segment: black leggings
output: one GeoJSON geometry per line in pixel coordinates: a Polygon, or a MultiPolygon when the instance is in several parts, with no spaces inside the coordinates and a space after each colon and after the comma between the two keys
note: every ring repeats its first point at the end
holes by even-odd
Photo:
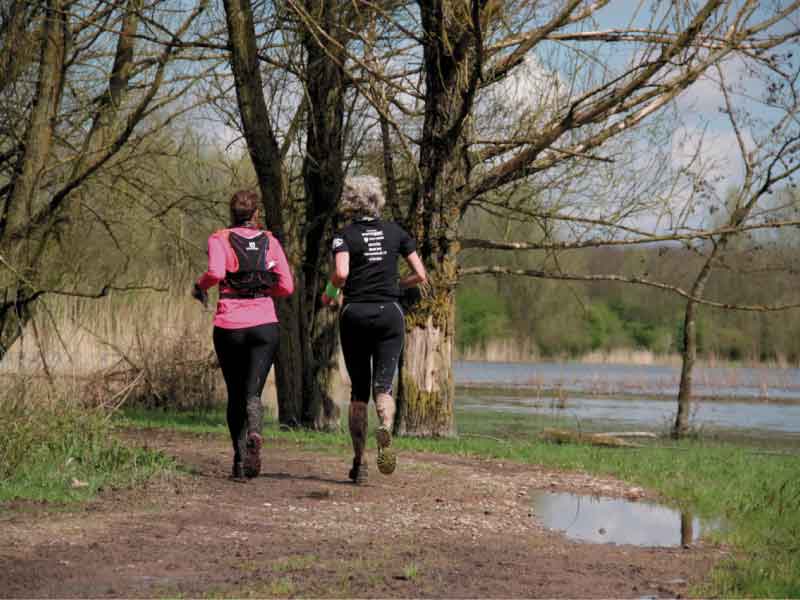
{"type": "Polygon", "coordinates": [[[346,304],[340,316],[340,335],[344,359],[351,382],[351,401],[369,402],[371,388],[376,393],[392,393],[392,384],[403,346],[405,325],[403,313],[398,304],[393,302],[373,303],[360,302],[346,304]]]}
{"type": "MultiPolygon", "coordinates": [[[[237,329],[226,329],[215,327],[213,333],[214,346],[223,374],[228,392],[227,419],[235,455],[235,460],[242,460],[240,442],[246,433],[248,398],[258,398],[258,404],[279,343],[279,326],[277,322],[252,327],[237,329]]],[[[252,426],[260,430],[260,423],[252,426]]]]}

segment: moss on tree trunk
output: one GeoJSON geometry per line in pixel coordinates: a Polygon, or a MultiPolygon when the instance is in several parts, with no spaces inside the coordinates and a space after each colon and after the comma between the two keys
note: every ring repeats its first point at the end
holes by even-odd
{"type": "Polygon", "coordinates": [[[397,435],[429,437],[450,437],[456,434],[454,414],[455,390],[453,372],[454,329],[455,309],[453,293],[447,292],[421,303],[406,319],[406,337],[401,362],[398,398],[398,413],[395,426],[397,435]]]}

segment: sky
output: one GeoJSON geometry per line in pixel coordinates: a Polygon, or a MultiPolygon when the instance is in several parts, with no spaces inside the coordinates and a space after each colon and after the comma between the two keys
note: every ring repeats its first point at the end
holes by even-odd
{"type": "MultiPolygon", "coordinates": [[[[672,146],[672,159],[675,166],[683,166],[699,146],[712,168],[712,173],[721,177],[718,186],[723,188],[741,183],[744,166],[736,139],[729,120],[720,110],[726,104],[720,88],[717,72],[710,70],[679,97],[676,103],[679,123],[674,132],[672,146]]],[[[722,73],[728,86],[732,86],[739,92],[731,96],[734,107],[750,112],[755,118],[768,121],[776,116],[767,112],[761,103],[752,99],[761,97],[764,91],[764,83],[748,72],[747,64],[739,58],[733,58],[725,61],[721,66],[722,73]]],[[[599,28],[624,27],[634,13],[639,16],[633,20],[633,27],[647,26],[649,7],[654,2],[646,2],[644,8],[638,8],[641,4],[633,0],[619,0],[600,10],[597,17],[599,28]]],[[[786,6],[789,2],[760,2],[759,7],[751,16],[750,23],[756,23],[768,17],[777,6],[786,6]]],[[[766,32],[772,34],[800,29],[800,17],[796,16],[793,21],[783,21],[766,32]]],[[[742,136],[746,144],[751,143],[761,132],[751,130],[751,126],[743,125],[742,136]]],[[[744,3],[740,0],[729,3],[734,11],[744,3]]],[[[787,44],[782,51],[790,50],[787,44]]]]}
{"type": "MultiPolygon", "coordinates": [[[[670,109],[662,114],[671,129],[668,157],[672,169],[677,170],[690,168],[695,171],[703,170],[709,191],[716,197],[701,199],[708,206],[701,206],[689,223],[696,228],[715,219],[709,217],[723,202],[731,188],[742,184],[744,166],[738,141],[728,117],[723,110],[725,103],[716,69],[711,69],[679,96],[670,109]]],[[[746,62],[738,57],[731,57],[720,65],[734,108],[748,116],[736,115],[741,137],[748,152],[754,149],[756,143],[775,136],[770,130],[781,112],[767,109],[761,101],[765,91],[764,79],[752,73],[753,60],[746,62]]],[[[651,18],[660,19],[658,12],[676,4],[653,2],[635,2],[631,0],[613,1],[597,12],[595,24],[579,26],[583,30],[646,29],[651,18]]],[[[621,72],[635,59],[637,48],[631,43],[598,44],[567,42],[573,48],[579,48],[607,66],[613,72],[621,72]]],[[[788,2],[761,2],[750,18],[749,25],[767,18],[777,5],[786,6],[788,2]]],[[[765,33],[771,34],[800,30],[800,19],[798,10],[793,19],[779,23],[765,33]]],[[[662,226],[655,217],[635,217],[636,226],[658,229],[662,226]]],[[[676,206],[688,199],[689,187],[680,192],[671,191],[676,197],[676,206]]],[[[514,85],[519,88],[509,98],[526,97],[524,82],[516,81],[514,85]]],[[[529,77],[531,87],[540,86],[542,75],[529,77]]],[[[727,5],[734,13],[742,4],[742,0],[735,0],[727,5]]],[[[549,68],[559,73],[560,65],[550,62],[547,67],[530,65],[535,68],[549,68]]],[[[785,43],[778,51],[791,53],[793,46],[785,43]]],[[[797,74],[797,59],[790,68],[797,74]]],[[[797,133],[798,123],[795,118],[792,130],[797,133]]],[[[795,80],[795,92],[800,91],[795,80]]],[[[664,150],[653,147],[652,152],[664,150]]]]}
{"type": "MultiPolygon", "coordinates": [[[[672,132],[669,147],[657,149],[667,154],[670,165],[675,170],[686,167],[698,152],[716,194],[722,197],[731,186],[740,183],[744,170],[736,138],[725,115],[719,111],[724,102],[715,78],[708,75],[703,77],[680,96],[667,116],[672,132]]],[[[527,101],[537,104],[553,93],[553,85],[558,83],[561,76],[558,65],[547,61],[543,53],[536,53],[517,74],[499,87],[497,95],[504,96],[511,114],[527,101]]],[[[596,13],[596,29],[635,28],[646,27],[652,18],[661,18],[658,12],[675,5],[656,1],[638,3],[633,0],[614,0],[596,13]]],[[[747,98],[758,98],[763,93],[763,83],[750,75],[744,62],[738,58],[722,63],[722,71],[727,81],[736,83],[739,93],[733,97],[738,107],[751,112],[756,119],[769,116],[756,101],[747,98]]],[[[616,44],[594,45],[581,44],[581,49],[593,52],[612,69],[621,70],[632,58],[636,50],[633,44],[616,44]]],[[[216,141],[230,147],[231,151],[241,152],[244,144],[235,142],[239,133],[224,127],[214,129],[216,141]]],[[[742,125],[742,137],[749,145],[764,132],[756,123],[742,125]]],[[[763,2],[751,20],[760,20],[774,3],[763,2]]],[[[737,8],[743,0],[734,0],[730,5],[737,8]]],[[[779,27],[797,27],[797,22],[779,27]]]]}

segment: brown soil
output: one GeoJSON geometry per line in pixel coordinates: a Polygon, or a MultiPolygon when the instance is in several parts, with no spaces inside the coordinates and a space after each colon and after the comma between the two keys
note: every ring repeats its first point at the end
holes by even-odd
{"type": "Polygon", "coordinates": [[[368,485],[355,486],[345,479],[349,461],[341,456],[303,450],[291,444],[267,447],[262,476],[245,484],[228,480],[229,448],[220,436],[143,432],[128,434],[133,442],[163,448],[194,473],[162,479],[137,490],[107,491],[84,507],[64,512],[31,505],[6,506],[0,524],[0,597],[196,597],[200,596],[427,597],[678,597],[704,578],[722,550],[701,544],[690,548],[659,549],[577,543],[544,528],[530,511],[528,495],[536,488],[638,497],[643,492],[618,481],[495,461],[403,452],[398,472],[389,478],[379,474],[372,461],[368,485]]]}

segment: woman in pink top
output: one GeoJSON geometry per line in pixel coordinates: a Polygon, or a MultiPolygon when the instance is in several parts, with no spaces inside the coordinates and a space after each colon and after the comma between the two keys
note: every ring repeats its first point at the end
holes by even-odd
{"type": "Polygon", "coordinates": [[[227,417],[234,453],[232,477],[239,480],[259,476],[261,463],[260,452],[263,441],[261,433],[263,414],[261,395],[279,343],[279,327],[273,298],[290,295],[294,288],[293,277],[281,245],[271,233],[262,230],[257,223],[259,200],[255,192],[239,191],[230,200],[231,227],[216,232],[208,238],[208,269],[194,285],[193,296],[203,302],[207,301],[207,289],[219,284],[220,295],[214,319],[213,342],[226,384],[228,396],[227,417]]]}

